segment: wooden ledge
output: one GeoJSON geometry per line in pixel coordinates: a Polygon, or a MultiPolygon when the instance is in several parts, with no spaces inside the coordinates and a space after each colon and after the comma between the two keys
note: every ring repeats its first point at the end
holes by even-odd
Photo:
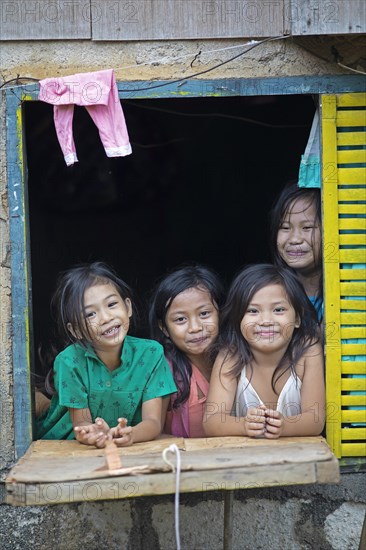
{"type": "MultiPolygon", "coordinates": [[[[162,437],[157,440],[115,450],[121,462],[121,469],[107,470],[105,450],[82,445],[75,441],[57,441],[45,440],[35,441],[11,471],[6,479],[7,503],[17,505],[39,505],[169,494],[175,493],[175,475],[169,465],[163,460],[162,451],[174,443],[181,450],[181,492],[204,492],[212,490],[228,490],[315,483],[337,483],[339,479],[339,464],[323,437],[297,437],[274,440],[227,437],[192,439],[162,437]]],[[[175,457],[171,454],[171,460],[175,463],[175,457]]]]}

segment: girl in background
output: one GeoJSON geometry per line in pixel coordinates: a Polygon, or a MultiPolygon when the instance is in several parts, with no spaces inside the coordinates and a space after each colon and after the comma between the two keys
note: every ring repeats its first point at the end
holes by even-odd
{"type": "Polygon", "coordinates": [[[321,203],[320,188],[300,188],[295,184],[290,184],[284,188],[276,201],[271,213],[271,248],[274,264],[280,267],[287,266],[294,269],[316,311],[321,321],[323,315],[322,262],[321,217],[321,203]]]}
{"type": "Polygon", "coordinates": [[[170,365],[178,391],[164,404],[168,409],[164,432],[175,436],[186,437],[205,437],[202,425],[205,401],[206,401],[213,362],[208,351],[218,336],[219,310],[223,300],[223,287],[218,277],[213,271],[201,266],[187,266],[173,272],[164,278],[157,287],[153,295],[149,316],[151,337],[162,343],[166,357],[170,365]]]}
{"type": "Polygon", "coordinates": [[[203,425],[207,436],[237,436],[262,437],[273,439],[283,436],[303,436],[320,434],[324,426],[325,410],[325,392],[322,348],[318,341],[319,328],[315,312],[295,274],[289,269],[276,267],[269,264],[248,266],[234,279],[222,312],[218,345],[219,353],[214,364],[206,407],[205,421],[203,425]]]}
{"type": "Polygon", "coordinates": [[[60,277],[53,302],[56,314],[59,333],[64,349],[55,358],[53,368],[55,393],[47,412],[37,419],[37,438],[48,439],[76,439],[84,444],[104,447],[107,440],[113,438],[117,446],[125,446],[137,442],[152,440],[162,432],[162,399],[177,390],[160,344],[127,335],[132,314],[131,289],[104,263],[97,262],[72,268],[60,277]]]}

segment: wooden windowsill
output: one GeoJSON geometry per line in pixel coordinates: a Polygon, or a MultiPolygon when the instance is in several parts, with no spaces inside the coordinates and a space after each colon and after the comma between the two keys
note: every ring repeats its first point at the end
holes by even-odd
{"type": "MultiPolygon", "coordinates": [[[[237,437],[219,437],[201,439],[165,438],[118,449],[118,458],[122,463],[121,468],[113,470],[107,469],[105,450],[82,445],[75,441],[57,441],[45,440],[35,441],[10,472],[6,480],[6,503],[16,505],[40,505],[127,498],[175,493],[175,474],[162,457],[162,450],[175,443],[181,451],[181,469],[180,492],[202,492],[216,490],[231,490],[291,485],[335,483],[339,482],[339,464],[323,437],[301,437],[283,438],[271,441],[237,437]]],[[[174,454],[169,454],[170,461],[176,462],[174,454]]]]}

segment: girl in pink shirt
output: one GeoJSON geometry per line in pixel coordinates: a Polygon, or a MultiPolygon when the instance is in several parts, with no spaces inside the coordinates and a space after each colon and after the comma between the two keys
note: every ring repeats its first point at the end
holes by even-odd
{"type": "Polygon", "coordinates": [[[165,400],[166,418],[164,432],[179,437],[205,437],[202,425],[204,409],[207,396],[213,360],[208,350],[218,337],[219,309],[223,300],[223,287],[216,273],[202,266],[187,266],[174,271],[163,279],[154,292],[149,315],[150,330],[152,338],[159,341],[164,347],[166,357],[171,367],[178,392],[165,400]]]}

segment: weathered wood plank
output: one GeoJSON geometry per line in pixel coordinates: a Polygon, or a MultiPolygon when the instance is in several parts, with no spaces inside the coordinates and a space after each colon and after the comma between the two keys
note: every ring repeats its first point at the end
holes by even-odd
{"type": "Polygon", "coordinates": [[[37,40],[60,39],[91,39],[91,21],[90,0],[60,0],[53,2],[46,0],[33,1],[29,0],[15,0],[0,3],[0,40],[37,40]]]}
{"type": "Polygon", "coordinates": [[[308,0],[301,0],[301,2],[291,2],[291,31],[293,35],[316,35],[362,33],[366,31],[366,6],[364,0],[354,0],[350,1],[340,0],[334,0],[331,2],[327,2],[308,0]]]}
{"type": "Polygon", "coordinates": [[[84,446],[75,441],[35,441],[26,454],[11,471],[6,481],[8,503],[18,505],[55,503],[124,498],[175,493],[175,475],[171,473],[171,467],[164,462],[161,451],[175,441],[181,446],[181,476],[180,491],[185,492],[203,492],[211,490],[241,489],[268,486],[311,483],[338,482],[338,464],[324,439],[320,437],[286,438],[273,441],[230,437],[188,440],[169,438],[118,449],[122,462],[122,470],[105,470],[106,462],[103,450],[84,446]],[[126,468],[134,468],[135,474],[122,475],[126,468]],[[328,468],[317,468],[322,461],[328,468]],[[325,480],[324,471],[329,471],[325,480]],[[144,474],[139,473],[142,466],[144,474]]]}
{"type": "MultiPolygon", "coordinates": [[[[211,452],[207,452],[208,449],[185,452],[181,453],[181,472],[192,470],[198,471],[215,470],[231,470],[239,467],[270,466],[277,464],[288,464],[305,463],[332,459],[332,453],[326,445],[307,443],[300,445],[288,445],[284,447],[280,445],[268,445],[248,446],[243,445],[239,448],[218,448],[211,452]]],[[[82,479],[94,479],[108,477],[113,473],[105,469],[105,457],[103,452],[102,456],[89,455],[68,457],[46,455],[33,461],[31,456],[14,467],[8,481],[35,483],[47,482],[52,483],[64,482],[82,479]]],[[[122,456],[122,469],[143,468],[148,473],[170,471],[170,466],[164,462],[161,452],[145,454],[122,456]]],[[[122,470],[119,475],[125,475],[122,470]]]]}
{"type": "Polygon", "coordinates": [[[283,0],[278,0],[274,2],[263,2],[263,0],[254,0],[250,2],[203,2],[199,0],[134,0],[134,2],[117,2],[113,0],[105,0],[96,4],[93,15],[92,34],[92,40],[157,40],[207,38],[266,37],[284,34],[283,11],[283,0]]]}
{"type": "MultiPolygon", "coordinates": [[[[149,475],[120,478],[78,481],[62,483],[43,483],[34,485],[30,484],[17,483],[8,488],[7,503],[15,505],[44,505],[77,502],[93,501],[152,496],[175,493],[175,473],[158,473],[149,475]]],[[[208,491],[236,490],[317,483],[319,477],[319,483],[339,483],[339,468],[338,463],[335,459],[325,463],[327,467],[321,468],[319,474],[315,463],[289,465],[285,468],[281,465],[275,465],[269,469],[268,467],[238,468],[233,470],[213,471],[193,471],[181,473],[180,481],[180,492],[185,493],[189,492],[204,493],[208,491]],[[326,482],[323,473],[328,470],[326,482]]]]}

